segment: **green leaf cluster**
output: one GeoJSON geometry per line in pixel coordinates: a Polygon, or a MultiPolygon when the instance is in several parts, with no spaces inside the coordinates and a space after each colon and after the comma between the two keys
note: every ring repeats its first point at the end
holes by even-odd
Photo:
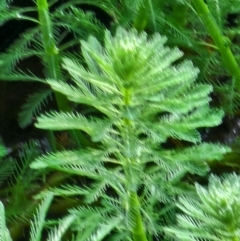
{"type": "Polygon", "coordinates": [[[184,196],[180,196],[177,206],[183,212],[177,215],[177,220],[178,226],[170,228],[166,228],[166,232],[173,234],[177,237],[178,240],[226,240],[239,240],[239,227],[240,223],[239,214],[239,202],[240,194],[239,189],[240,181],[240,177],[234,173],[232,174],[227,174],[220,178],[214,175],[210,175],[208,187],[203,187],[198,184],[196,184],[197,197],[184,196]]]}
{"type": "Polygon", "coordinates": [[[87,206],[76,210],[84,224],[77,228],[78,236],[83,232],[96,236],[104,226],[111,234],[112,240],[125,240],[130,236],[134,240],[142,240],[162,234],[161,218],[157,214],[160,202],[164,205],[173,205],[177,195],[193,190],[183,179],[187,173],[205,175],[208,170],[208,165],[204,160],[216,160],[221,159],[222,155],[228,152],[229,148],[218,144],[202,143],[197,128],[218,125],[224,113],[220,110],[210,108],[208,96],[212,89],[210,85],[204,84],[194,84],[199,71],[188,61],[174,64],[183,54],[176,48],[172,49],[164,46],[166,38],[156,34],[149,38],[146,33],[139,33],[135,30],[127,31],[122,28],[118,28],[114,37],[109,31],[105,31],[104,46],[94,37],[90,36],[87,41],[81,41],[82,51],[85,61],[84,65],[76,58],[63,58],[63,67],[72,75],[72,83],[67,83],[51,79],[46,81],[54,90],[66,95],[69,100],[93,107],[98,111],[98,115],[92,116],[85,116],[71,112],[51,112],[40,116],[35,124],[38,128],[54,130],[77,129],[86,133],[92,141],[97,143],[97,147],[77,150],[52,153],[40,157],[31,164],[32,169],[48,168],[90,178],[89,184],[82,186],[67,186],[48,190],[53,194],[63,196],[80,195],[87,206]],[[180,150],[165,150],[162,145],[170,137],[196,144],[180,150]],[[92,221],[88,223],[89,212],[96,201],[101,203],[99,208],[93,211],[93,215],[98,221],[93,225],[92,221]],[[113,219],[117,222],[117,227],[110,226],[113,219]]]}

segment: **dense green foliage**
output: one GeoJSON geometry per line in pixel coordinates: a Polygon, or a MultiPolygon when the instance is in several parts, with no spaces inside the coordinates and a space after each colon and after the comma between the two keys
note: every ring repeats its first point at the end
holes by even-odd
{"type": "Polygon", "coordinates": [[[180,197],[178,206],[183,212],[183,214],[178,214],[177,217],[179,226],[176,228],[166,228],[166,231],[173,233],[177,236],[178,240],[185,240],[183,241],[192,240],[239,240],[239,227],[240,223],[239,214],[239,201],[240,195],[239,188],[240,182],[239,177],[235,174],[225,176],[221,179],[215,176],[210,176],[208,188],[204,188],[196,183],[196,189],[198,197],[192,197],[186,196],[180,197]]]}
{"type": "MultiPolygon", "coordinates": [[[[151,39],[147,40],[147,33],[137,35],[137,31],[125,31],[119,27],[114,37],[106,30],[103,48],[94,36],[81,43],[83,56],[87,65],[85,69],[77,59],[63,59],[63,66],[72,76],[74,83],[70,84],[54,80],[47,80],[53,89],[67,96],[69,100],[91,106],[102,113],[101,118],[91,116],[87,118],[79,114],[53,112],[39,117],[36,126],[40,128],[55,130],[78,129],[87,133],[94,142],[102,142],[95,148],[90,148],[79,150],[54,153],[39,158],[30,166],[37,169],[49,167],[58,170],[91,178],[90,187],[67,186],[62,189],[50,190],[56,195],[84,195],[87,204],[91,204],[98,199],[102,201],[98,211],[98,220],[95,224],[84,222],[96,234],[103,225],[109,231],[114,228],[112,224],[113,220],[118,225],[116,234],[111,235],[112,240],[125,240],[133,234],[133,240],[147,240],[147,236],[161,235],[162,225],[159,221],[160,217],[155,215],[158,211],[160,203],[172,205],[177,194],[183,193],[189,189],[187,184],[180,180],[189,172],[204,175],[208,170],[206,163],[198,160],[217,160],[229,149],[218,145],[204,143],[199,145],[200,136],[196,128],[207,126],[213,126],[219,124],[223,115],[222,111],[209,108],[209,100],[208,95],[212,88],[205,84],[194,84],[198,72],[188,60],[178,65],[170,66],[183,54],[177,49],[170,49],[164,46],[166,39],[156,34],[151,39]],[[160,146],[170,137],[195,143],[194,146],[179,150],[166,150],[160,146]],[[112,196],[105,193],[112,189],[112,196]],[[110,217],[106,221],[106,215],[110,217]]],[[[89,206],[84,210],[79,210],[79,216],[85,221],[89,215],[89,206]]],[[[78,235],[89,231],[81,228],[78,235]]]]}
{"type": "Polygon", "coordinates": [[[222,178],[210,175],[208,188],[191,182],[200,177],[206,182],[212,161],[217,162],[231,149],[219,143],[202,142],[201,130],[220,125],[224,116],[235,116],[239,111],[240,70],[238,66],[239,56],[239,29],[237,16],[240,6],[239,0],[206,1],[196,0],[153,1],[149,0],[84,0],[54,1],[36,0],[33,7],[19,8],[11,6],[11,1],[0,2],[0,19],[1,25],[12,19],[28,20],[34,23],[34,27],[25,31],[5,52],[0,54],[0,78],[6,81],[37,81],[43,83],[46,88],[30,95],[19,116],[19,124],[23,129],[36,117],[36,127],[46,130],[51,151],[45,153],[38,141],[31,141],[22,146],[16,160],[11,156],[12,148],[0,147],[0,183],[1,187],[0,224],[0,240],[8,241],[17,239],[24,227],[29,225],[30,241],[46,240],[44,231],[48,230],[47,241],[70,240],[74,241],[117,240],[149,241],[158,240],[240,240],[238,225],[239,178],[236,174],[226,175],[222,178]],[[16,68],[18,62],[36,56],[42,63],[44,70],[38,74],[16,68]],[[57,110],[42,113],[42,107],[48,103],[50,95],[55,97],[57,110]],[[111,21],[105,24],[91,11],[91,7],[103,12],[111,21]],[[228,24],[229,16],[235,16],[233,24],[228,24]],[[48,218],[47,214],[54,211],[56,218],[48,218]],[[62,131],[65,135],[60,138],[56,132],[62,131]]]}

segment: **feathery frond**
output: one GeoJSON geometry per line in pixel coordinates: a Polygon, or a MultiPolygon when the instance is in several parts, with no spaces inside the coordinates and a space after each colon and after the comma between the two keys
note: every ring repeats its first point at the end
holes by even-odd
{"type": "Polygon", "coordinates": [[[14,162],[11,158],[7,158],[5,159],[0,159],[0,167],[1,165],[0,172],[0,186],[5,181],[12,176],[13,173],[16,168],[16,164],[14,162]]]}
{"type": "Polygon", "coordinates": [[[35,116],[39,114],[42,108],[42,106],[45,106],[47,102],[47,100],[51,95],[52,91],[50,90],[45,90],[37,93],[35,93],[29,96],[25,104],[22,106],[21,111],[18,116],[18,121],[21,128],[23,128],[30,124],[35,116]]]}
{"type": "Polygon", "coordinates": [[[12,241],[11,236],[10,238],[10,234],[6,226],[5,217],[5,212],[4,207],[1,201],[0,204],[0,240],[3,241],[12,241]]]}
{"type": "Polygon", "coordinates": [[[31,43],[32,45],[34,41],[37,38],[39,30],[38,28],[34,28],[27,30],[19,36],[20,37],[16,40],[14,42],[7,50],[6,52],[1,54],[0,57],[0,66],[2,66],[2,73],[0,74],[4,74],[6,75],[14,69],[16,65],[19,61],[33,56],[37,56],[42,54],[41,52],[36,50],[37,49],[30,49],[31,43]]]}
{"type": "Polygon", "coordinates": [[[34,217],[33,221],[31,221],[30,237],[30,241],[41,241],[43,226],[44,228],[44,224],[47,211],[53,198],[53,195],[51,194],[45,197],[45,198],[39,206],[37,212],[37,213],[34,217]]]}
{"type": "Polygon", "coordinates": [[[79,8],[72,6],[60,11],[56,11],[52,16],[56,19],[54,24],[57,26],[61,26],[67,29],[75,35],[81,38],[85,38],[86,34],[87,31],[89,35],[90,34],[93,34],[100,37],[103,33],[104,29],[104,27],[91,12],[85,12],[79,8]]]}
{"type": "Polygon", "coordinates": [[[71,215],[64,217],[60,222],[57,228],[56,228],[52,231],[51,232],[47,240],[48,241],[61,241],[63,237],[64,234],[69,227],[74,221],[76,217],[74,215],[71,215]]]}
{"type": "Polygon", "coordinates": [[[38,183],[43,177],[46,172],[42,170],[31,170],[29,166],[33,159],[34,159],[42,153],[41,146],[37,140],[32,140],[18,147],[18,152],[19,151],[17,159],[7,159],[3,161],[8,161],[11,169],[9,172],[8,179],[6,180],[8,185],[3,185],[3,193],[6,192],[7,194],[7,198],[11,199],[11,204],[7,203],[6,206],[7,213],[6,214],[6,218],[12,222],[20,222],[25,219],[30,217],[33,212],[32,205],[30,205],[31,201],[31,192],[35,193],[33,191],[39,189],[39,185],[38,183]]]}

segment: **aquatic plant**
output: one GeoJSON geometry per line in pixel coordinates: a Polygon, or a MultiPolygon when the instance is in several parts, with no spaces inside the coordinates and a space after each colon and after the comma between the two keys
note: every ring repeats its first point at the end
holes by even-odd
{"type": "Polygon", "coordinates": [[[201,143],[201,137],[196,128],[219,125],[224,112],[209,107],[209,93],[213,90],[209,84],[195,84],[198,71],[189,60],[173,65],[183,54],[177,48],[171,49],[164,46],[167,39],[156,34],[149,38],[145,32],[138,34],[136,30],[127,31],[119,27],[113,37],[109,31],[105,31],[104,46],[92,35],[87,41],[81,41],[82,52],[85,62],[84,66],[77,58],[63,58],[63,67],[72,75],[72,84],[52,79],[46,80],[53,89],[65,95],[70,101],[85,104],[98,110],[99,116],[86,116],[72,112],[50,112],[37,118],[36,127],[44,129],[57,130],[77,129],[86,133],[92,141],[98,143],[96,148],[84,148],[71,151],[55,152],[39,157],[30,166],[36,169],[47,168],[86,177],[90,180],[84,185],[69,185],[44,191],[41,195],[51,192],[57,196],[79,196],[86,204],[69,211],[76,219],[73,225],[76,234],[76,240],[101,240],[107,236],[109,240],[151,240],[155,236],[163,235],[162,230],[163,226],[161,214],[162,210],[160,205],[173,211],[176,198],[180,194],[191,192],[191,186],[183,179],[188,173],[205,175],[209,169],[206,161],[221,159],[222,155],[228,152],[229,148],[217,144],[201,143]],[[189,147],[178,149],[166,149],[163,145],[169,137],[193,143],[189,147]]]}
{"type": "MultiPolygon", "coordinates": [[[[176,0],[171,2],[144,0],[125,1],[111,0],[70,0],[58,5],[56,1],[37,0],[35,7],[21,8],[11,7],[11,1],[0,1],[0,20],[2,24],[10,19],[29,20],[34,23],[34,27],[25,31],[0,57],[1,79],[15,81],[38,81],[51,88],[34,93],[30,96],[19,115],[20,125],[24,128],[41,112],[41,108],[54,92],[59,111],[52,111],[37,118],[36,127],[51,131],[51,147],[54,152],[45,155],[34,145],[26,145],[20,164],[15,166],[16,162],[8,162],[5,158],[1,159],[0,181],[13,180],[15,185],[3,189],[1,199],[6,207],[6,218],[15,220],[20,227],[20,219],[28,219],[39,203],[38,199],[31,199],[36,193],[39,198],[45,198],[32,222],[31,231],[31,240],[40,240],[45,217],[53,195],[67,205],[74,199],[75,209],[69,209],[69,215],[60,222],[46,222],[60,225],[50,233],[49,240],[65,240],[63,236],[67,228],[73,236],[72,240],[150,240],[158,239],[173,240],[166,234],[170,232],[177,237],[181,236],[181,226],[172,228],[164,228],[175,224],[178,210],[186,211],[181,204],[175,206],[177,200],[183,196],[188,198],[184,205],[193,198],[198,198],[199,187],[196,194],[193,186],[189,182],[189,176],[202,176],[206,179],[211,160],[218,161],[230,149],[219,144],[202,143],[199,128],[207,128],[220,124],[225,111],[226,115],[235,115],[239,109],[239,26],[227,24],[228,17],[239,12],[239,2],[234,0],[212,1],[201,1],[176,0]],[[19,61],[36,55],[42,62],[45,70],[39,76],[34,73],[16,70],[16,66],[19,61]],[[109,30],[104,32],[104,27],[92,12],[80,10],[84,4],[91,5],[105,12],[113,20],[109,25],[109,30]],[[53,134],[55,130],[67,131],[67,141],[74,143],[70,150],[61,151],[70,145],[58,146],[53,134]],[[31,192],[27,203],[31,210],[21,214],[17,200],[28,192],[28,187],[31,192]],[[221,108],[210,108],[210,93],[214,96],[212,104],[221,108]],[[30,166],[38,170],[32,171],[28,166],[34,158],[38,158],[30,166]],[[21,179],[26,173],[26,183],[22,186],[21,179]],[[8,201],[15,203],[9,210],[8,201]],[[167,38],[170,48],[164,47],[167,38]],[[52,176],[57,177],[58,182],[52,181],[52,176]],[[87,107],[87,111],[78,110],[87,107]],[[39,16],[34,17],[34,10],[39,16]],[[65,180],[70,176],[71,180],[65,180]]],[[[10,240],[6,229],[3,206],[1,205],[0,229],[6,231],[6,240],[10,240]]],[[[6,154],[7,148],[0,148],[0,157],[6,154]]],[[[195,233],[202,231],[195,226],[195,233]]]]}

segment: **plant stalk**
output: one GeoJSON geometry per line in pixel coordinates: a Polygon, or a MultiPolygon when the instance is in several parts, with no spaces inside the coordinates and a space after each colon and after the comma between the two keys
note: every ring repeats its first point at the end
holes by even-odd
{"type": "MultiPolygon", "coordinates": [[[[131,153],[131,142],[130,137],[133,132],[134,134],[134,130],[132,130],[132,120],[129,119],[125,117],[123,121],[124,125],[124,133],[123,137],[125,142],[126,162],[124,166],[124,170],[127,182],[126,186],[127,192],[128,193],[130,194],[129,199],[129,211],[132,224],[133,222],[132,233],[133,241],[147,241],[146,232],[144,226],[144,225],[141,214],[141,206],[137,192],[134,187],[135,186],[133,182],[135,182],[135,180],[133,180],[132,169],[132,165],[135,165],[135,158],[132,158],[131,153]]],[[[124,99],[123,99],[125,107],[127,108],[130,106],[131,98],[131,89],[125,88],[123,93],[124,95],[124,99]]]]}
{"type": "MultiPolygon", "coordinates": [[[[44,60],[45,64],[47,67],[47,77],[56,80],[61,79],[62,81],[60,62],[59,51],[56,45],[53,32],[51,19],[50,16],[48,4],[47,0],[37,0],[37,5],[42,36],[43,44],[45,53],[44,60]]],[[[67,97],[60,93],[55,91],[54,93],[58,107],[60,111],[68,112],[72,111],[68,103],[67,97]]],[[[89,146],[90,144],[89,140],[79,131],[72,130],[70,134],[77,144],[81,143],[81,146],[89,146]]],[[[54,140],[50,140],[52,144],[54,140]]],[[[56,148],[54,145],[51,147],[56,148]]]]}
{"type": "Polygon", "coordinates": [[[235,86],[239,91],[240,89],[240,69],[236,60],[230,48],[229,44],[230,40],[227,37],[223,35],[221,31],[204,0],[193,0],[192,3],[198,14],[200,18],[206,27],[208,31],[214,42],[218,48],[220,53],[221,53],[223,63],[226,68],[229,72],[232,77],[236,80],[236,86],[235,86]]]}
{"type": "MultiPolygon", "coordinates": [[[[52,29],[52,24],[50,16],[49,11],[47,0],[37,0],[37,4],[39,17],[41,28],[43,44],[45,53],[44,60],[45,63],[47,67],[47,77],[53,79],[58,79],[60,74],[60,70],[59,57],[58,49],[55,43],[54,37],[52,29]]],[[[70,107],[69,109],[67,98],[63,95],[61,93],[55,92],[55,96],[59,109],[63,111],[69,111],[70,107]]]]}

